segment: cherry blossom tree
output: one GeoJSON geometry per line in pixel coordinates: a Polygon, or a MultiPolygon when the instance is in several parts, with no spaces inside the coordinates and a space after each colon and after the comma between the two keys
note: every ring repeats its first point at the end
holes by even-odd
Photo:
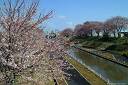
{"type": "Polygon", "coordinates": [[[40,85],[46,85],[46,84],[51,77],[54,80],[61,77],[64,73],[63,69],[63,65],[64,61],[62,57],[65,54],[63,45],[61,45],[63,40],[60,41],[60,38],[54,40],[50,40],[46,39],[42,29],[40,29],[42,23],[46,21],[48,19],[52,17],[52,11],[51,11],[46,14],[41,15],[41,13],[38,17],[37,10],[39,2],[35,0],[34,1],[30,1],[31,4],[26,4],[26,0],[4,0],[1,9],[0,14],[1,12],[0,19],[0,70],[3,75],[3,78],[5,82],[4,84],[7,85],[13,85],[15,81],[17,75],[22,77],[26,80],[30,80],[35,81],[37,84],[38,82],[31,77],[25,76],[29,73],[36,72],[40,71],[41,68],[42,72],[43,70],[42,75],[38,75],[40,80],[44,82],[44,83],[40,85]]]}
{"type": "Polygon", "coordinates": [[[97,35],[98,38],[100,35],[101,32],[102,34],[102,29],[104,28],[103,23],[98,21],[95,21],[94,24],[95,24],[93,30],[94,28],[94,30],[97,35]]]}
{"type": "Polygon", "coordinates": [[[94,30],[95,25],[94,22],[90,21],[88,21],[83,24],[84,30],[85,28],[89,36],[93,36],[94,32],[93,34],[94,30]]]}
{"type": "Polygon", "coordinates": [[[79,28],[75,29],[75,33],[73,33],[77,36],[82,37],[87,37],[88,35],[88,30],[86,29],[85,28],[83,25],[79,28]]]}
{"type": "Polygon", "coordinates": [[[120,37],[120,32],[121,32],[127,29],[128,27],[128,18],[127,17],[118,16],[114,17],[110,19],[109,18],[106,22],[110,25],[112,25],[108,27],[112,27],[111,28],[114,33],[118,33],[118,37],[120,37]]]}
{"type": "Polygon", "coordinates": [[[74,31],[76,32],[73,32],[77,35],[81,35],[80,36],[82,35],[87,36],[94,36],[94,35],[96,32],[98,37],[99,36],[99,32],[100,34],[102,27],[103,29],[103,23],[102,22],[94,21],[86,21],[88,22],[83,23],[85,24],[79,25],[76,26],[74,31]]]}
{"type": "Polygon", "coordinates": [[[60,34],[65,37],[68,37],[73,35],[73,30],[71,28],[67,28],[63,30],[63,32],[62,30],[60,34]]]}
{"type": "Polygon", "coordinates": [[[75,36],[79,36],[79,33],[78,32],[80,28],[81,30],[82,24],[79,24],[75,26],[74,30],[74,34],[75,36]]]}

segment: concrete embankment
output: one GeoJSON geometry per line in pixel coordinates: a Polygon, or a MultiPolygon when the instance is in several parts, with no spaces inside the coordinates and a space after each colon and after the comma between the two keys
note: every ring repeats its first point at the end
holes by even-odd
{"type": "Polygon", "coordinates": [[[94,51],[88,50],[85,48],[83,48],[79,46],[71,46],[73,47],[86,52],[96,56],[104,59],[112,62],[118,64],[127,68],[128,68],[128,65],[124,63],[122,63],[113,59],[105,57],[101,54],[96,53],[92,52],[94,51]]]}

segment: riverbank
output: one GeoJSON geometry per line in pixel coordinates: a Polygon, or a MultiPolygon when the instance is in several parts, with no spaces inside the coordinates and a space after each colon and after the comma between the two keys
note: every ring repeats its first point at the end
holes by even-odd
{"type": "MultiPolygon", "coordinates": [[[[58,79],[58,81],[57,79],[58,85],[68,85],[66,80],[64,78],[62,80],[58,79]]],[[[51,85],[50,83],[49,85],[51,85]]],[[[54,85],[53,83],[52,85],[54,85]]]]}
{"type": "Polygon", "coordinates": [[[118,61],[112,54],[108,53],[104,53],[101,51],[96,50],[94,49],[84,48],[80,46],[76,45],[78,46],[72,46],[76,48],[84,51],[92,54],[105,59],[118,64],[128,68],[128,64],[127,63],[118,61]]]}
{"type": "Polygon", "coordinates": [[[117,38],[111,37],[112,38],[97,37],[87,37],[83,38],[79,37],[73,37],[69,39],[71,40],[69,41],[76,43],[74,44],[79,44],[83,47],[88,48],[92,48],[98,50],[108,50],[113,52],[122,56],[128,57],[128,47],[127,49],[128,45],[128,41],[127,43],[128,39],[124,37],[117,38]]]}
{"type": "Polygon", "coordinates": [[[66,56],[65,58],[71,65],[72,63],[72,67],[73,65],[75,69],[87,80],[88,80],[91,85],[106,85],[108,84],[104,81],[102,79],[92,72],[87,68],[72,58],[70,56],[70,58],[66,56]]]}

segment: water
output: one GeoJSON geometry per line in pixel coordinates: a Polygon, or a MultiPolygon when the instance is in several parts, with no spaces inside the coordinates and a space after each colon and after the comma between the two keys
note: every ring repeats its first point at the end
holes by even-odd
{"type": "Polygon", "coordinates": [[[91,85],[86,81],[88,80],[85,80],[75,69],[72,69],[68,70],[68,74],[69,73],[72,75],[70,79],[71,80],[67,80],[68,85],[91,85]]]}
{"type": "Polygon", "coordinates": [[[114,83],[121,83],[118,85],[124,84],[122,85],[127,85],[128,83],[128,68],[122,66],[109,61],[98,57],[85,52],[81,50],[75,49],[77,48],[73,48],[68,51],[70,54],[68,55],[70,55],[79,62],[83,64],[83,65],[87,65],[88,66],[98,74],[102,76],[103,76],[104,79],[108,81],[109,79],[109,82],[114,83]]]}

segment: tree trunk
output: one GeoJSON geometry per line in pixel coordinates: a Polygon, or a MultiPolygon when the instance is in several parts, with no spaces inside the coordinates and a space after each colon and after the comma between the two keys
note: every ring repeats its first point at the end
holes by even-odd
{"type": "Polygon", "coordinates": [[[121,36],[119,32],[118,34],[118,38],[122,37],[121,36]]]}
{"type": "Polygon", "coordinates": [[[57,81],[54,77],[53,81],[54,79],[54,85],[58,85],[57,81]]]}
{"type": "Polygon", "coordinates": [[[93,31],[91,31],[91,37],[93,37],[93,31]]]}
{"type": "Polygon", "coordinates": [[[116,33],[115,32],[113,33],[114,37],[116,37],[116,33]]]}
{"type": "Polygon", "coordinates": [[[101,34],[97,33],[97,37],[101,36],[99,35],[101,34]]]}

